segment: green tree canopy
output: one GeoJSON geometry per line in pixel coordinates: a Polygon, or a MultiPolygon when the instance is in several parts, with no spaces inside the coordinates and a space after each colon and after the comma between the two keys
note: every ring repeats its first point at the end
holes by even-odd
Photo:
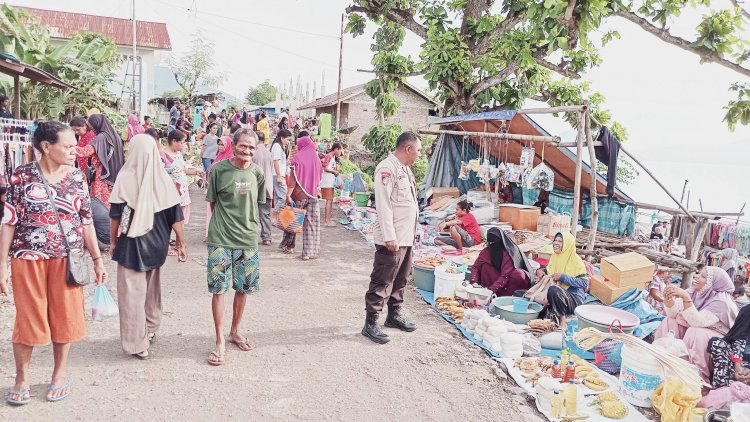
{"type": "Polygon", "coordinates": [[[245,97],[245,101],[249,104],[262,106],[275,100],[277,92],[276,87],[271,84],[269,80],[265,80],[255,87],[250,87],[245,97]]]}
{"type": "MultiPolygon", "coordinates": [[[[603,31],[603,22],[609,18],[625,19],[661,41],[694,54],[703,63],[714,63],[735,71],[740,78],[750,76],[750,68],[747,63],[750,53],[741,34],[744,22],[750,17],[734,0],[724,4],[707,0],[586,0],[355,0],[348,8],[347,31],[355,36],[363,34],[368,21],[377,26],[372,62],[379,79],[422,74],[443,104],[446,113],[466,113],[486,108],[520,108],[527,99],[536,99],[552,105],[572,105],[590,97],[594,117],[602,124],[613,125],[611,117],[603,107],[603,96],[589,92],[588,85],[579,80],[585,72],[601,63],[599,48],[621,35],[613,31],[603,31]],[[669,29],[687,9],[704,13],[691,38],[682,38],[669,29]],[[403,39],[402,30],[408,30],[422,40],[420,55],[415,58],[402,55],[398,50],[403,39]]],[[[750,86],[742,81],[732,87],[738,98],[727,106],[726,120],[730,127],[750,122],[750,86]]]]}
{"type": "Polygon", "coordinates": [[[180,56],[172,56],[169,61],[175,80],[191,102],[195,100],[195,94],[199,85],[206,85],[217,89],[223,77],[223,72],[218,71],[219,66],[217,62],[214,58],[214,44],[204,36],[199,29],[194,34],[189,48],[180,56]]]}

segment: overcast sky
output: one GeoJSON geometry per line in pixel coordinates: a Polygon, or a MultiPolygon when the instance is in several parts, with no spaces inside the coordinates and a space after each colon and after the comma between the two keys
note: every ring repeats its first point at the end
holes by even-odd
{"type": "MultiPolygon", "coordinates": [[[[704,206],[713,210],[738,209],[743,202],[750,199],[750,163],[750,128],[742,127],[731,133],[722,121],[724,113],[722,108],[731,97],[728,88],[732,82],[744,80],[733,72],[717,65],[699,63],[697,57],[660,41],[629,22],[613,17],[604,26],[621,31],[622,39],[614,41],[602,50],[603,65],[585,75],[594,89],[604,94],[615,118],[627,128],[630,138],[625,146],[649,165],[679,196],[683,179],[689,179],[695,209],[698,197],[702,198],[704,206]]],[[[220,88],[242,98],[248,88],[266,79],[278,84],[300,77],[303,85],[317,81],[319,94],[323,71],[327,94],[336,90],[341,14],[350,2],[345,0],[210,1],[206,0],[136,0],[137,18],[167,23],[174,53],[180,54],[186,49],[196,28],[201,28],[206,36],[216,43],[215,63],[228,74],[220,88]]],[[[77,0],[66,2],[55,0],[12,0],[10,4],[126,18],[130,17],[130,0],[77,0]]],[[[343,87],[369,81],[369,76],[355,70],[370,67],[371,25],[366,35],[355,39],[344,37],[343,87]]],[[[670,204],[653,185],[642,177],[635,185],[623,188],[638,200],[670,204]]],[[[699,13],[686,13],[683,21],[673,27],[682,35],[691,39],[699,13]]],[[[571,129],[553,119],[540,119],[540,123],[550,132],[572,137],[571,129]]],[[[418,54],[419,38],[408,35],[404,51],[413,55],[418,54]]],[[[420,87],[427,86],[423,79],[413,78],[411,82],[420,87]]]]}

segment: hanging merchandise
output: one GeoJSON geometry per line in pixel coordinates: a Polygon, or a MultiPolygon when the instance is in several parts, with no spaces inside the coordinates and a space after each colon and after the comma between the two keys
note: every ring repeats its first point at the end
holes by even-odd
{"type": "Polygon", "coordinates": [[[530,186],[526,188],[537,189],[541,189],[547,191],[553,190],[554,186],[554,173],[544,162],[544,157],[545,147],[543,143],[542,150],[542,154],[541,158],[542,162],[531,170],[529,179],[528,181],[530,186]]]}
{"type": "Polygon", "coordinates": [[[469,170],[468,165],[465,161],[466,147],[466,137],[463,137],[462,143],[461,162],[458,179],[463,180],[468,180],[469,174],[469,170]]]}
{"type": "Polygon", "coordinates": [[[506,178],[507,182],[514,183],[520,183],[521,181],[524,170],[524,168],[518,165],[510,163],[507,166],[506,178]]]}
{"type": "Polygon", "coordinates": [[[530,169],[533,165],[535,154],[535,149],[532,147],[523,147],[521,152],[520,161],[519,165],[524,168],[530,169]]]}

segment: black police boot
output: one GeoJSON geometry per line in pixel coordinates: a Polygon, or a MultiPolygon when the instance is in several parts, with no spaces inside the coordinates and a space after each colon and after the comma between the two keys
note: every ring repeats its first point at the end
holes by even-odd
{"type": "Polygon", "coordinates": [[[416,330],[416,325],[406,319],[401,314],[401,306],[389,306],[388,313],[384,326],[391,328],[396,328],[406,332],[411,332],[416,330]]]}
{"type": "Polygon", "coordinates": [[[366,337],[379,344],[384,344],[390,341],[389,337],[384,333],[380,329],[377,323],[378,317],[378,312],[367,312],[365,325],[361,333],[366,337]]]}

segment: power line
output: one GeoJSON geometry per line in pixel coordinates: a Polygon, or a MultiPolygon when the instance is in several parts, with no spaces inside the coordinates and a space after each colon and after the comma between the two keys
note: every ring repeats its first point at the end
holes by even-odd
{"type": "MultiPolygon", "coordinates": [[[[276,26],[263,23],[250,21],[233,17],[221,15],[205,11],[201,11],[200,14],[216,17],[223,19],[254,25],[297,33],[301,34],[333,39],[338,40],[339,37],[330,35],[305,31],[291,28],[276,26]]],[[[157,2],[172,7],[181,9],[190,12],[194,12],[196,9],[187,8],[162,1],[163,0],[157,0],[157,2]]]]}

